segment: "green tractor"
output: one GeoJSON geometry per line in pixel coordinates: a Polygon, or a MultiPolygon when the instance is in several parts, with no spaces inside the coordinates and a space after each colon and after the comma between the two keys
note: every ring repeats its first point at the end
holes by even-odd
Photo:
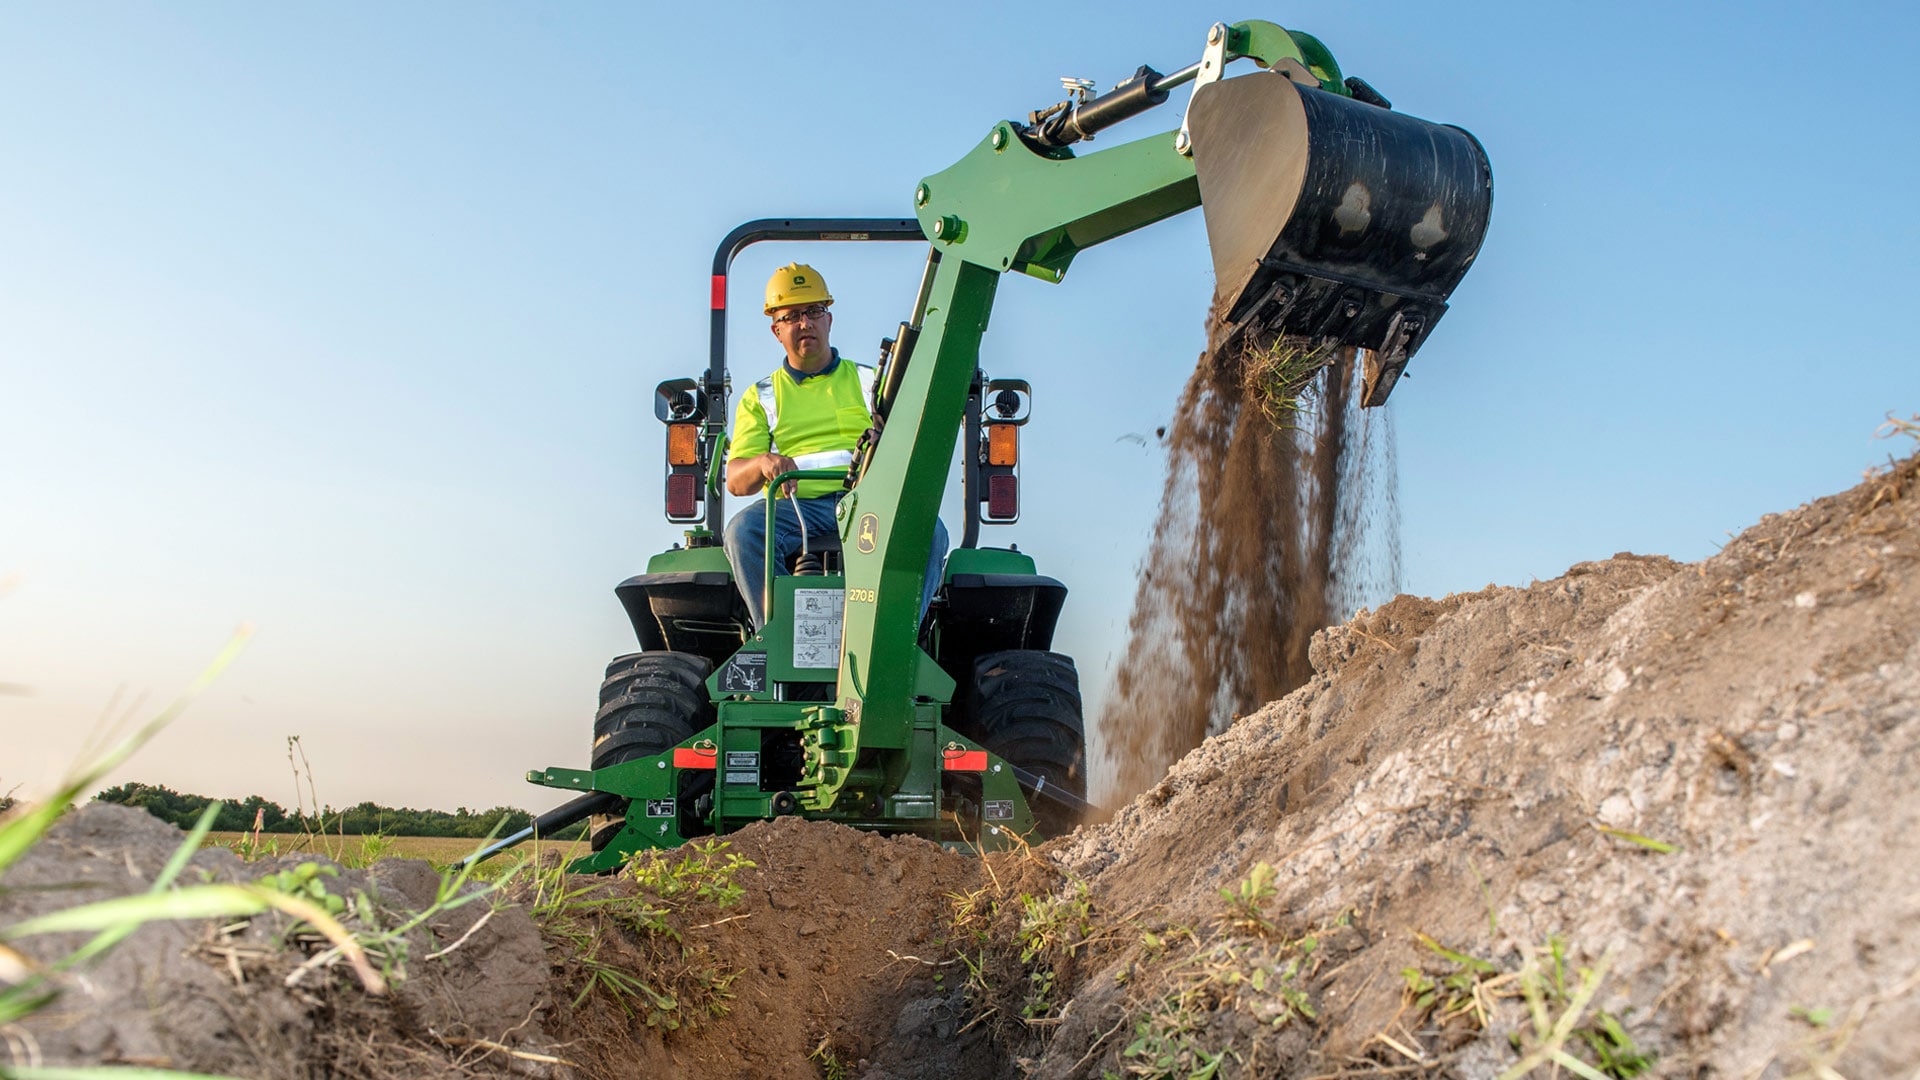
{"type": "MultiPolygon", "coordinates": [[[[591,816],[591,852],[573,870],[611,871],[634,853],[788,814],[924,838],[978,852],[1068,830],[1085,807],[1084,730],[1076,669],[1052,644],[1067,589],[1016,549],[980,546],[980,527],[1019,518],[1018,443],[1032,395],[1026,382],[988,378],[979,368],[980,343],[999,282],[1011,272],[1058,283],[1079,251],[1199,205],[1215,259],[1217,339],[1278,334],[1365,350],[1363,405],[1381,405],[1478,253],[1491,212],[1491,174],[1484,151],[1468,132],[1401,114],[1361,79],[1344,78],[1329,51],[1312,36],[1256,21],[1211,27],[1200,60],[1166,76],[1144,66],[1103,95],[1077,83],[1068,100],[994,126],[965,158],[916,185],[913,219],[760,220],[728,234],[713,259],[711,360],[703,377],[660,383],[654,409],[667,429],[666,517],[690,525],[685,540],[616,588],[640,647],[607,666],[588,769],[536,769],[527,779],[580,795],[478,857],[591,816]],[[719,484],[729,411],[725,332],[727,271],[742,248],[761,241],[911,242],[928,246],[914,308],[884,346],[870,401],[875,424],[848,469],[794,471],[792,479],[845,478],[835,537],[816,538],[791,574],[767,574],[767,624],[752,626],[722,550],[719,484]],[[962,449],[965,526],[925,618],[919,603],[934,525],[957,439],[962,449]],[[1074,145],[1161,104],[1188,82],[1195,88],[1179,128],[1079,156],[1074,145]],[[1242,58],[1256,69],[1227,79],[1225,68],[1242,58]]],[[[768,511],[784,476],[765,486],[768,511]]]]}

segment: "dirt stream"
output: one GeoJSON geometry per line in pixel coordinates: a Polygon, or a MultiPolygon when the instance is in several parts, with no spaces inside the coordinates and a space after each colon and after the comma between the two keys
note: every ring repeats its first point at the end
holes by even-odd
{"type": "MultiPolygon", "coordinates": [[[[1913,1078],[1920,1055],[1920,462],[1909,458],[1852,490],[1765,519],[1697,565],[1626,553],[1529,586],[1426,599],[1404,596],[1312,636],[1305,684],[1207,740],[1109,820],[1028,852],[972,861],[924,844],[787,819],[742,830],[722,850],[662,854],[650,874],[598,883],[565,921],[542,915],[529,879],[499,905],[475,904],[431,918],[409,940],[391,993],[368,995],[343,964],[298,968],[317,948],[274,914],[227,924],[150,924],[90,967],[58,975],[59,999],[5,1033],[7,1062],[154,1064],[248,1077],[700,1077],[1495,1076],[1560,1051],[1616,1076],[1913,1078]],[[657,996],[610,993],[608,971],[645,983],[657,996]]],[[[145,890],[180,834],[135,810],[90,804],[0,879],[0,926],[82,900],[145,890]]],[[[329,890],[375,900],[355,920],[385,925],[432,902],[439,878],[425,864],[393,862],[327,879],[329,890]]],[[[248,880],[289,867],[205,851],[182,879],[248,880]]],[[[11,942],[43,963],[83,940],[71,935],[11,942]]]]}
{"type": "Polygon", "coordinates": [[[1184,389],[1164,438],[1168,458],[1157,527],[1140,573],[1121,666],[1096,730],[1095,753],[1105,768],[1106,801],[1133,796],[1159,780],[1176,760],[1245,712],[1289,693],[1312,675],[1307,649],[1313,633],[1367,602],[1387,599],[1399,590],[1399,561],[1393,435],[1388,412],[1360,409],[1359,369],[1353,349],[1311,358],[1270,339],[1238,344],[1212,340],[1184,389]]]}

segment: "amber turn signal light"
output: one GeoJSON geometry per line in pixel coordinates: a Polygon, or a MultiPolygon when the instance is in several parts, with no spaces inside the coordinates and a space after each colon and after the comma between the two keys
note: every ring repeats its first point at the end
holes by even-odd
{"type": "Polygon", "coordinates": [[[995,466],[1011,466],[1018,463],[1018,427],[1013,424],[991,424],[986,427],[988,447],[987,464],[995,466]]]}
{"type": "Polygon", "coordinates": [[[673,424],[668,426],[668,463],[673,466],[698,465],[698,424],[673,424]]]}

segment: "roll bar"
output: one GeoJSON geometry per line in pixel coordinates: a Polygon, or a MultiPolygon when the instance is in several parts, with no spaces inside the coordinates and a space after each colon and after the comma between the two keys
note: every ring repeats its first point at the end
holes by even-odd
{"type": "MultiPolygon", "coordinates": [[[[728,420],[728,384],[726,360],[726,312],[727,278],[733,259],[751,244],[769,241],[928,241],[917,218],[771,218],[749,221],[733,229],[720,242],[712,262],[709,366],[702,382],[708,409],[701,443],[709,468],[715,467],[728,420]]],[[[706,527],[717,535],[724,529],[724,501],[709,497],[706,510],[706,527]]]]}

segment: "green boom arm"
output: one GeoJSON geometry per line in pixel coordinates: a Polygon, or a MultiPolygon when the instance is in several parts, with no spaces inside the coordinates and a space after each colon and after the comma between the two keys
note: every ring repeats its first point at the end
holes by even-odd
{"type": "MultiPolygon", "coordinates": [[[[1025,144],[1011,124],[1002,121],[964,159],[921,182],[915,196],[917,216],[938,253],[922,325],[880,439],[853,489],[839,506],[847,587],[837,704],[820,707],[809,736],[808,807],[831,808],[859,750],[905,750],[917,731],[932,732],[933,712],[915,700],[922,672],[934,662],[917,646],[918,609],[929,546],[980,346],[1001,274],[1014,270],[1057,283],[1079,251],[1201,205],[1194,164],[1177,146],[1175,130],[1079,157],[1065,150],[1038,151],[1025,144]]],[[[1227,38],[1209,48],[1215,63],[1245,55],[1265,67],[1291,58],[1328,88],[1343,94],[1337,67],[1320,42],[1267,23],[1248,22],[1221,29],[1227,38]]],[[[911,788],[906,755],[895,754],[894,778],[911,788]]]]}

